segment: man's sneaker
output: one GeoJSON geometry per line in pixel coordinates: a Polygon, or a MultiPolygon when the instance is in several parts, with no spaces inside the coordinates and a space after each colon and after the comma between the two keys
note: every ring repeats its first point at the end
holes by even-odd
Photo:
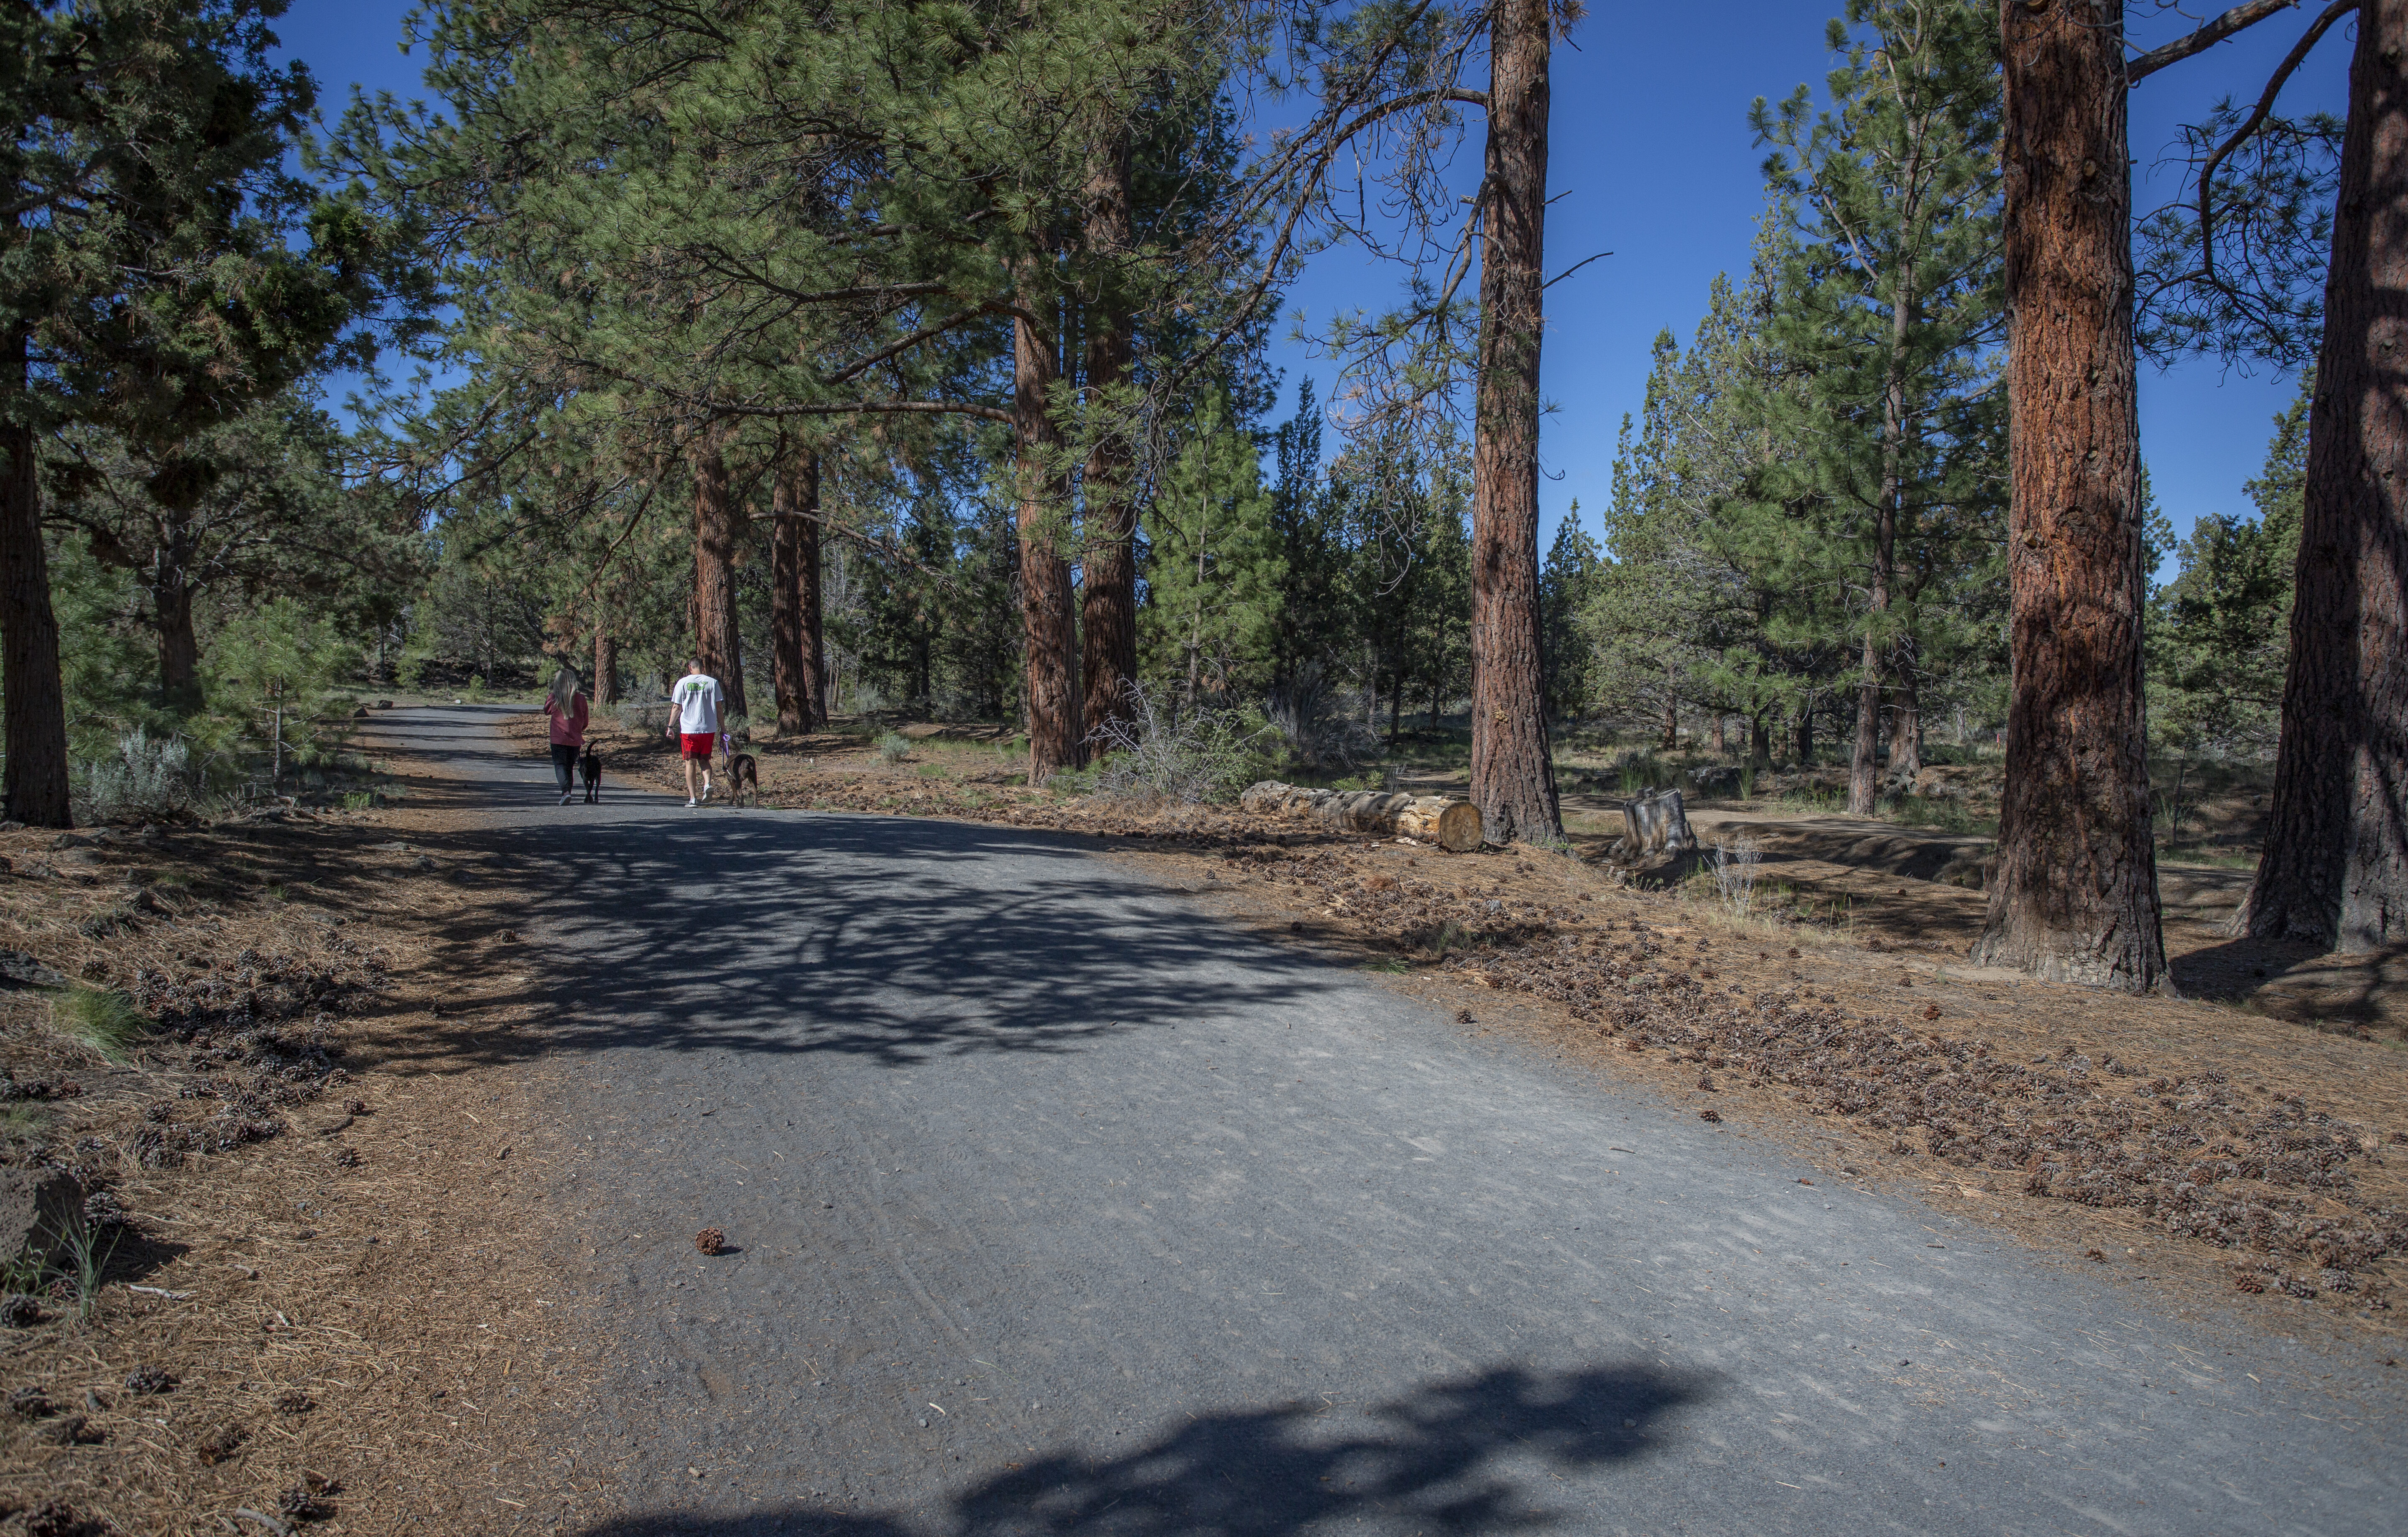
{"type": "Polygon", "coordinates": [[[698,803],[695,797],[690,797],[686,804],[687,809],[694,809],[697,807],[698,803]]]}
{"type": "Polygon", "coordinates": [[[707,802],[711,797],[712,788],[710,783],[706,780],[702,788],[700,799],[707,802]]]}
{"type": "Polygon", "coordinates": [[[564,792],[560,797],[559,804],[564,805],[569,804],[572,795],[568,792],[564,792]]]}

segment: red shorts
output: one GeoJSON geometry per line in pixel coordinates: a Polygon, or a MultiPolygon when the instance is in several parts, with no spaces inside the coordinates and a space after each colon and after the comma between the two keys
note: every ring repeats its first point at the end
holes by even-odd
{"type": "Polygon", "coordinates": [[[716,733],[681,733],[681,757],[690,760],[710,761],[715,753],[717,738],[716,733]]]}

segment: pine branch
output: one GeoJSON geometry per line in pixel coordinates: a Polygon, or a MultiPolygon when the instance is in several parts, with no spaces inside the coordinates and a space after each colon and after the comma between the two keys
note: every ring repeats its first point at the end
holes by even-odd
{"type": "Polygon", "coordinates": [[[2296,7],[2300,0],[2252,0],[2235,7],[2192,33],[2133,59],[2125,67],[2128,87],[2166,66],[2193,56],[2283,9],[2296,7]]]}
{"type": "Polygon", "coordinates": [[[2212,235],[2214,175],[2225,160],[2261,127],[2270,116],[2281,89],[2329,28],[2343,16],[2358,9],[2361,0],[2335,0],[2320,14],[2275,70],[2252,113],[2232,135],[2212,153],[2203,166],[2199,180],[2199,224],[2202,280],[2213,286],[2223,287],[2215,273],[2212,235]]]}

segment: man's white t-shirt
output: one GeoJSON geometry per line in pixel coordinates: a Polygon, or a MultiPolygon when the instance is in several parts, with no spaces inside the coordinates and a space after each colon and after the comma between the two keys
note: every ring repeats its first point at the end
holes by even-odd
{"type": "Polygon", "coordinates": [[[686,735],[713,735],[719,731],[722,693],[720,682],[708,675],[691,674],[679,681],[672,692],[672,702],[680,713],[680,733],[686,735]]]}

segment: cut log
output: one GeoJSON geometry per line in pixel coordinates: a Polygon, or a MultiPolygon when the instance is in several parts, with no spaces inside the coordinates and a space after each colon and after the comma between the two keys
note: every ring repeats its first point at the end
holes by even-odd
{"type": "Polygon", "coordinates": [[[1469,802],[1439,797],[1309,789],[1275,782],[1260,782],[1241,796],[1240,807],[1251,812],[1306,820],[1334,831],[1408,836],[1456,853],[1476,851],[1483,843],[1484,828],[1479,809],[1469,802]]]}
{"type": "Polygon", "coordinates": [[[1638,864],[1667,855],[1694,851],[1698,846],[1686,819],[1681,791],[1642,789],[1640,796],[1624,804],[1625,836],[1610,848],[1607,857],[1616,864],[1638,864]]]}

